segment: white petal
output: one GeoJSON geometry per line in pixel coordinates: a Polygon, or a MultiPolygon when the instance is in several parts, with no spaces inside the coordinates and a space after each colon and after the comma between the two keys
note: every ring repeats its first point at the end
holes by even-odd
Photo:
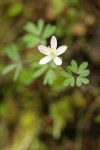
{"type": "Polygon", "coordinates": [[[60,55],[66,51],[67,47],[68,46],[60,46],[57,50],[57,55],[60,55]]]}
{"type": "Polygon", "coordinates": [[[39,61],[39,64],[45,64],[49,62],[52,58],[51,58],[48,56],[47,56],[43,58],[39,61]]]}
{"type": "Polygon", "coordinates": [[[62,60],[58,57],[56,57],[55,56],[54,61],[56,65],[61,65],[62,64],[62,60]]]}
{"type": "Polygon", "coordinates": [[[56,49],[57,47],[57,40],[55,36],[52,36],[50,43],[52,49],[56,49]]]}
{"type": "Polygon", "coordinates": [[[39,45],[38,48],[40,52],[46,55],[48,55],[48,47],[47,47],[43,45],[39,45]]]}

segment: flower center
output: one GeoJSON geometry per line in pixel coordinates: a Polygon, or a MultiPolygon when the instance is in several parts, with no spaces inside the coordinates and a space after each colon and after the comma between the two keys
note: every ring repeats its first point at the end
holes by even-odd
{"type": "Polygon", "coordinates": [[[52,51],[51,54],[52,57],[55,57],[56,55],[54,51],[52,51]]]}
{"type": "Polygon", "coordinates": [[[52,49],[49,47],[48,46],[50,56],[53,57],[54,57],[58,54],[57,53],[56,49],[52,49]]]}

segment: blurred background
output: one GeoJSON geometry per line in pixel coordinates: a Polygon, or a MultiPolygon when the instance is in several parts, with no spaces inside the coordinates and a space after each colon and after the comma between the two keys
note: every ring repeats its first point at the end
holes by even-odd
{"type": "MultiPolygon", "coordinates": [[[[36,38],[32,36],[31,43],[27,46],[22,41],[29,43],[30,39],[27,41],[25,37],[26,33],[24,27],[29,21],[36,25],[40,19],[44,19],[44,27],[48,24],[56,28],[53,34],[58,38],[58,46],[66,44],[69,48],[63,58],[65,66],[74,58],[79,64],[85,61],[89,63],[90,74],[89,77],[90,82],[89,85],[84,85],[79,88],[77,87],[62,87],[62,77],[58,76],[57,79],[52,86],[43,85],[43,76],[41,76],[35,80],[33,80],[32,75],[33,73],[28,64],[24,64],[24,70],[20,74],[17,80],[13,82],[13,71],[12,71],[4,76],[0,73],[0,150],[71,150],[100,150],[100,69],[100,0],[29,0],[0,0],[0,72],[8,65],[11,64],[15,56],[13,52],[11,57],[7,49],[12,43],[16,50],[15,43],[18,47],[18,51],[21,56],[22,61],[30,61],[42,56],[37,49],[38,42],[34,43],[36,38]]],[[[49,43],[51,37],[49,36],[46,40],[41,42],[49,43]]],[[[59,69],[56,73],[59,75],[59,69]]]]}

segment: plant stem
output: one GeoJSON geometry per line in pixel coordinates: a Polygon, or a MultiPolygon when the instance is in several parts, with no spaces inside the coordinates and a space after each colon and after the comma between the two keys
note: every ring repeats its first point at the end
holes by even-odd
{"type": "Polygon", "coordinates": [[[61,66],[67,73],[67,70],[63,64],[61,66]]]}

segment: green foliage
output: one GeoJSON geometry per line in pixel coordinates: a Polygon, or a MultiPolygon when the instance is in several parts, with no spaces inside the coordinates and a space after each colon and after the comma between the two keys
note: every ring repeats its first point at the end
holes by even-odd
{"type": "Polygon", "coordinates": [[[33,74],[33,78],[37,78],[41,76],[46,70],[48,67],[47,65],[43,65],[45,66],[40,66],[38,70],[36,70],[33,74]]]}
{"type": "Polygon", "coordinates": [[[31,83],[33,82],[31,81],[34,81],[41,76],[46,73],[47,70],[49,66],[47,65],[45,65],[41,66],[37,60],[36,62],[35,62],[31,64],[30,64],[29,68],[25,69],[23,69],[20,75],[19,79],[21,83],[27,85],[31,83]]]}
{"type": "Polygon", "coordinates": [[[66,79],[63,84],[65,86],[71,85],[73,87],[75,85],[75,81],[74,77],[72,77],[67,79],[66,79]]]}
{"type": "MultiPolygon", "coordinates": [[[[99,60],[96,60],[98,51],[96,51],[98,42],[95,42],[95,38],[93,38],[93,44],[89,35],[94,35],[96,28],[90,26],[91,22],[93,22],[84,8],[81,2],[82,2],[86,5],[88,1],[74,0],[54,0],[46,1],[48,0],[38,1],[32,0],[28,1],[22,0],[0,0],[0,30],[0,44],[1,48],[0,55],[0,150],[62,150],[73,149],[80,150],[85,148],[76,147],[77,143],[80,145],[84,145],[85,140],[94,138],[88,137],[81,139],[80,135],[83,134],[86,126],[91,127],[91,123],[94,121],[100,125],[100,111],[99,113],[100,100],[99,91],[100,91],[98,74],[99,60]],[[58,46],[66,44],[68,47],[68,51],[63,55],[65,67],[67,71],[62,71],[64,69],[60,66],[56,66],[53,61],[45,65],[39,65],[39,61],[41,55],[38,50],[37,45],[42,44],[47,46],[48,39],[54,34],[58,39],[58,46]],[[79,67],[76,61],[73,60],[69,66],[67,63],[74,56],[73,53],[77,51],[80,53],[78,61],[86,61],[85,58],[91,60],[93,67],[91,65],[91,71],[96,65],[95,72],[95,76],[92,71],[91,80],[93,80],[91,86],[79,89],[79,88],[68,88],[65,86],[80,86],[84,83],[86,84],[89,82],[87,78],[89,74],[89,70],[87,69],[88,63],[82,63],[79,67]],[[19,47],[14,44],[7,46],[5,50],[3,47],[14,41],[19,47]],[[27,24],[24,27],[24,31],[21,30],[23,24],[27,24]],[[79,131],[79,137],[77,137],[77,128],[79,131]],[[38,19],[40,15],[44,19],[38,19]],[[78,51],[79,48],[86,51],[78,51]],[[98,99],[98,103],[95,104],[96,99],[98,99]],[[61,70],[63,75],[61,77],[60,74],[61,70]],[[55,24],[57,29],[55,34],[55,24]],[[63,80],[65,88],[62,86],[63,80]],[[85,35],[81,35],[83,31],[85,35]],[[94,48],[90,46],[94,44],[94,48]],[[76,51],[71,50],[75,48],[76,51]],[[45,84],[49,84],[46,87],[45,84]],[[12,77],[13,79],[15,82],[12,81],[12,77]],[[78,139],[77,142],[74,140],[78,139]],[[33,22],[26,22],[31,21],[33,22]],[[79,120],[86,120],[82,121],[79,120]],[[60,138],[56,139],[53,138],[60,138]]],[[[88,147],[95,144],[91,144],[87,141],[88,147]]],[[[97,22],[94,14],[93,16],[95,21],[97,22]]],[[[92,1],[90,3],[91,6],[92,1]]]]}
{"type": "Polygon", "coordinates": [[[4,49],[5,56],[6,54],[10,60],[11,59],[13,61],[19,61],[20,59],[20,55],[19,55],[17,46],[14,44],[13,44],[9,46],[4,49]]]}
{"type": "Polygon", "coordinates": [[[56,79],[56,75],[54,71],[50,69],[49,69],[46,74],[44,78],[43,84],[47,84],[52,85],[56,79]]]}
{"type": "Polygon", "coordinates": [[[76,81],[76,85],[79,86],[81,86],[82,83],[87,84],[89,84],[89,80],[86,78],[77,77],[76,81]]]}
{"type": "Polygon", "coordinates": [[[11,17],[9,18],[15,17],[22,13],[23,9],[23,6],[21,4],[17,4],[15,5],[11,5],[8,10],[6,15],[8,16],[6,17],[11,17]]]}
{"type": "Polygon", "coordinates": [[[25,44],[26,42],[27,47],[30,48],[37,46],[39,44],[46,44],[46,39],[52,35],[55,31],[56,27],[49,24],[48,23],[45,27],[44,24],[44,22],[41,18],[37,23],[37,25],[34,25],[36,24],[30,22],[25,25],[24,28],[28,33],[27,34],[23,36],[22,40],[25,44]]]}
{"type": "Polygon", "coordinates": [[[48,65],[45,65],[41,66],[38,61],[33,63],[32,63],[30,67],[32,68],[32,73],[33,71],[32,76],[33,80],[39,77],[45,73],[48,68],[48,65]]]}
{"type": "Polygon", "coordinates": [[[39,35],[43,33],[42,32],[44,27],[44,20],[43,19],[39,19],[38,24],[37,22],[38,32],[39,35]]]}
{"type": "Polygon", "coordinates": [[[68,78],[66,79],[65,80],[63,84],[64,86],[68,86],[69,85],[73,87],[75,84],[75,82],[77,86],[79,87],[83,84],[81,83],[85,84],[88,84],[89,82],[89,80],[85,77],[89,75],[89,70],[85,68],[89,65],[88,64],[87,62],[83,62],[78,68],[78,66],[77,62],[74,60],[72,60],[71,63],[71,65],[67,67],[66,71],[62,71],[61,74],[63,77],[68,78]]]}
{"type": "Polygon", "coordinates": [[[48,64],[48,69],[44,77],[43,84],[46,85],[44,84],[52,85],[57,78],[56,76],[55,69],[57,69],[58,66],[52,61],[48,64]]]}
{"type": "Polygon", "coordinates": [[[36,46],[36,44],[37,46],[40,41],[40,39],[34,35],[30,34],[26,34],[22,39],[27,45],[28,48],[31,48],[36,46]]]}
{"type": "Polygon", "coordinates": [[[13,60],[13,63],[8,65],[4,67],[1,73],[3,74],[1,75],[5,75],[9,73],[14,70],[13,80],[15,81],[15,79],[16,81],[19,75],[22,70],[23,66],[22,68],[22,63],[20,61],[21,57],[20,59],[20,54],[19,54],[17,46],[14,44],[13,44],[9,46],[4,49],[4,53],[12,62],[13,60]]]}
{"type": "Polygon", "coordinates": [[[34,23],[28,22],[30,23],[28,23],[24,26],[24,30],[25,30],[30,33],[33,34],[39,35],[38,29],[34,23]]]}
{"type": "Polygon", "coordinates": [[[56,27],[55,26],[51,26],[49,23],[48,25],[46,25],[45,29],[44,29],[42,37],[45,39],[51,36],[55,31],[56,27]]]}
{"type": "MultiPolygon", "coordinates": [[[[86,113],[89,118],[85,120],[91,121],[91,117],[94,119],[95,115],[91,116],[97,107],[100,105],[99,89],[94,89],[99,83],[93,80],[93,84],[95,84],[95,86],[90,87],[90,90],[82,88],[84,89],[75,91],[75,87],[70,93],[70,88],[62,87],[63,81],[65,77],[64,86],[73,86],[75,85],[80,86],[84,83],[86,84],[90,81],[86,78],[88,75],[90,70],[86,69],[89,63],[82,63],[79,67],[76,61],[72,60],[70,66],[65,65],[67,71],[62,71],[62,76],[59,75],[63,67],[59,66],[59,67],[54,64],[56,63],[51,62],[46,65],[39,65],[40,55],[36,45],[40,44],[47,45],[47,41],[54,33],[56,24],[57,28],[56,35],[58,39],[58,46],[62,45],[64,44],[68,46],[68,52],[63,56],[66,61],[65,64],[70,58],[71,46],[76,48],[77,50],[81,45],[82,49],[86,48],[86,51],[82,52],[90,57],[88,49],[88,45],[84,36],[78,38],[77,33],[81,32],[81,27],[85,28],[85,31],[88,31],[88,21],[91,22],[91,19],[88,19],[86,11],[79,9],[83,7],[80,4],[79,0],[51,0],[50,3],[45,0],[38,5],[38,1],[27,1],[21,0],[20,2],[16,0],[1,0],[0,12],[1,18],[0,24],[1,28],[0,35],[1,40],[0,44],[1,48],[7,44],[7,45],[13,41],[17,42],[21,49],[20,49],[14,44],[7,46],[5,50],[1,49],[0,54],[0,74],[0,78],[0,122],[0,150],[57,150],[74,149],[74,145],[73,141],[69,139],[67,132],[64,134],[60,134],[68,129],[72,134],[70,134],[71,138],[73,137],[73,131],[73,126],[76,132],[77,126],[80,132],[80,122],[77,121],[82,118],[86,113]],[[21,30],[23,23],[28,20],[39,20],[33,23],[29,22],[24,26],[25,34],[21,30]],[[91,105],[86,105],[91,103],[93,97],[93,104],[97,98],[99,102],[96,107],[94,104],[91,110],[91,105]],[[46,25],[43,19],[38,19],[38,16],[43,16],[46,20],[46,25]],[[73,26],[78,23],[81,24],[77,29],[73,26]],[[19,39],[23,33],[24,35],[21,42],[19,39]],[[60,138],[60,145],[58,140],[54,140],[54,138],[60,138]],[[12,77],[14,81],[17,80],[15,83],[11,81],[12,77]],[[42,80],[44,85],[40,85],[42,80]],[[85,90],[83,95],[82,90],[85,90]],[[52,25],[48,24],[52,22],[52,25]],[[46,83],[49,86],[45,86],[46,83]],[[48,14],[43,14],[46,12],[48,14]],[[89,101],[87,104],[87,99],[89,101]],[[92,114],[87,114],[88,112],[92,114]],[[51,133],[53,136],[52,138],[51,133]]],[[[100,123],[100,115],[98,114],[95,119],[96,123],[100,123]]],[[[78,60],[85,59],[83,55],[78,60]]],[[[79,144],[81,139],[80,138],[78,142],[79,144]]],[[[93,63],[96,61],[93,59],[93,63]]]]}
{"type": "Polygon", "coordinates": [[[16,69],[14,73],[13,80],[16,81],[19,75],[23,68],[22,64],[20,62],[16,67],[16,69]]]}
{"type": "Polygon", "coordinates": [[[79,77],[78,76],[76,80],[76,84],[79,88],[82,84],[82,83],[79,77]]]}
{"type": "Polygon", "coordinates": [[[53,62],[51,62],[48,64],[44,65],[40,65],[39,62],[34,62],[36,63],[31,64],[31,68],[33,69],[33,73],[32,78],[35,79],[39,77],[44,74],[44,78],[43,82],[44,86],[45,84],[52,85],[56,79],[56,72],[55,74],[54,69],[58,68],[57,67],[53,62]]]}
{"type": "MultiPolygon", "coordinates": [[[[14,70],[15,70],[13,80],[16,80],[18,77],[20,75],[20,79],[27,84],[31,82],[42,75],[46,72],[46,73],[44,76],[43,84],[47,84],[52,85],[56,79],[56,74],[54,70],[57,69],[57,66],[51,61],[48,66],[48,64],[42,66],[41,64],[40,66],[38,61],[37,61],[34,63],[30,64],[29,69],[32,70],[27,72],[29,72],[28,74],[25,70],[22,71],[22,65],[23,62],[20,61],[20,56],[18,52],[18,49],[16,45],[13,44],[8,47],[5,48],[5,53],[11,61],[17,62],[5,67],[2,72],[2,75],[4,75],[14,70]],[[27,83],[24,79],[24,77],[27,76],[27,78],[29,74],[29,78],[27,79],[27,83]],[[21,76],[20,74],[21,70],[22,72],[22,74],[21,76]],[[23,80],[22,78],[23,76],[23,80]]],[[[34,25],[36,24],[30,22],[25,25],[24,28],[28,33],[24,36],[23,36],[22,40],[27,44],[27,47],[34,47],[37,45],[42,42],[45,43],[47,38],[53,34],[55,30],[55,26],[49,25],[51,24],[44,25],[44,21],[41,19],[37,22],[37,25],[34,25]]],[[[88,65],[87,61],[83,63],[78,67],[77,61],[73,60],[71,62],[71,65],[67,67],[66,71],[64,71],[60,74],[66,78],[63,84],[65,86],[69,86],[69,85],[73,87],[76,83],[77,86],[81,86],[83,84],[81,83],[88,84],[89,82],[89,80],[85,77],[89,74],[89,70],[85,69],[88,65]]]]}
{"type": "Polygon", "coordinates": [[[79,67],[78,69],[78,73],[81,74],[84,69],[88,66],[88,62],[83,62],[79,67]]]}
{"type": "Polygon", "coordinates": [[[62,71],[61,74],[62,76],[68,78],[64,81],[63,85],[65,86],[69,86],[68,85],[74,86],[75,82],[75,80],[73,76],[73,75],[68,72],[64,71],[62,71]]]}
{"type": "Polygon", "coordinates": [[[61,13],[63,10],[65,6],[64,2],[61,0],[54,0],[56,1],[52,1],[55,9],[54,8],[55,12],[56,15],[62,14],[61,13]]]}
{"type": "Polygon", "coordinates": [[[74,60],[71,61],[71,66],[69,66],[69,68],[72,72],[77,73],[78,67],[77,62],[74,60]]]}
{"type": "Polygon", "coordinates": [[[15,70],[13,78],[14,81],[17,80],[18,77],[22,69],[22,64],[20,63],[16,63],[8,65],[5,67],[4,68],[2,71],[2,75],[5,75],[9,73],[14,70],[15,70]]]}
{"type": "Polygon", "coordinates": [[[2,70],[2,75],[6,75],[7,74],[11,71],[16,68],[17,64],[11,64],[7,66],[2,70]]]}

